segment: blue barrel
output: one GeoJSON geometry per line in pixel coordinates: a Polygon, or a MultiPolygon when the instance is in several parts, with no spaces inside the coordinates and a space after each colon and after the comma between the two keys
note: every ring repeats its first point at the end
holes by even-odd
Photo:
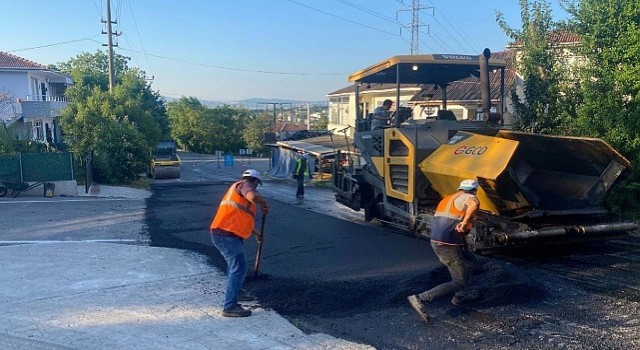
{"type": "Polygon", "coordinates": [[[232,154],[228,154],[224,156],[224,165],[227,166],[234,166],[234,158],[232,154]]]}

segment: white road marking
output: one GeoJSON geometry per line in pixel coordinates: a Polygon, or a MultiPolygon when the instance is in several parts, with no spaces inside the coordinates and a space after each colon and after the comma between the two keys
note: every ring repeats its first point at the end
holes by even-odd
{"type": "Polygon", "coordinates": [[[89,240],[27,240],[5,241],[0,241],[0,245],[15,244],[42,244],[65,243],[89,242],[92,243],[130,243],[134,242],[147,243],[151,242],[149,240],[127,239],[93,239],[89,240]]]}
{"type": "Polygon", "coordinates": [[[0,204],[4,204],[27,203],[53,203],[74,202],[78,202],[101,201],[120,201],[141,200],[145,198],[89,198],[87,199],[76,199],[54,200],[56,199],[50,200],[29,200],[23,201],[19,200],[13,201],[0,201],[0,204]]]}

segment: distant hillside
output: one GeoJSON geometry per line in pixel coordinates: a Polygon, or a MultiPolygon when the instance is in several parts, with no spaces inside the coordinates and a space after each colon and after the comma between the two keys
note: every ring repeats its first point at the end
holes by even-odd
{"type": "MultiPolygon", "coordinates": [[[[234,101],[227,101],[205,100],[200,99],[200,102],[204,105],[211,108],[223,105],[240,105],[250,109],[262,109],[268,106],[268,108],[273,108],[273,103],[277,103],[277,108],[293,106],[297,106],[309,104],[313,106],[328,106],[328,101],[307,101],[280,99],[250,98],[252,99],[245,99],[234,101]]],[[[178,100],[178,98],[166,96],[162,96],[165,101],[170,102],[178,100]]]]}

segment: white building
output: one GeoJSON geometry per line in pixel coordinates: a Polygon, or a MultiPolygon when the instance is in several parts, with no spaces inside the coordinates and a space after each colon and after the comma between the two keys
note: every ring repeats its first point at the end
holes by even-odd
{"type": "Polygon", "coordinates": [[[53,143],[61,141],[61,133],[58,121],[61,109],[67,104],[64,94],[67,87],[73,84],[71,77],[56,71],[49,69],[42,65],[8,53],[0,52],[0,122],[5,124],[9,130],[14,131],[20,139],[28,139],[40,142],[48,142],[53,143]]]}

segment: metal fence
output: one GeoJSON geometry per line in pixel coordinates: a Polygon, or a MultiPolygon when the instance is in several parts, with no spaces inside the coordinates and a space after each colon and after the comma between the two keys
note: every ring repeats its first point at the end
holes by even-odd
{"type": "Polygon", "coordinates": [[[58,153],[30,153],[20,154],[13,156],[0,156],[0,179],[12,182],[34,182],[75,180],[74,168],[73,153],[69,152],[62,152],[58,153]]]}

